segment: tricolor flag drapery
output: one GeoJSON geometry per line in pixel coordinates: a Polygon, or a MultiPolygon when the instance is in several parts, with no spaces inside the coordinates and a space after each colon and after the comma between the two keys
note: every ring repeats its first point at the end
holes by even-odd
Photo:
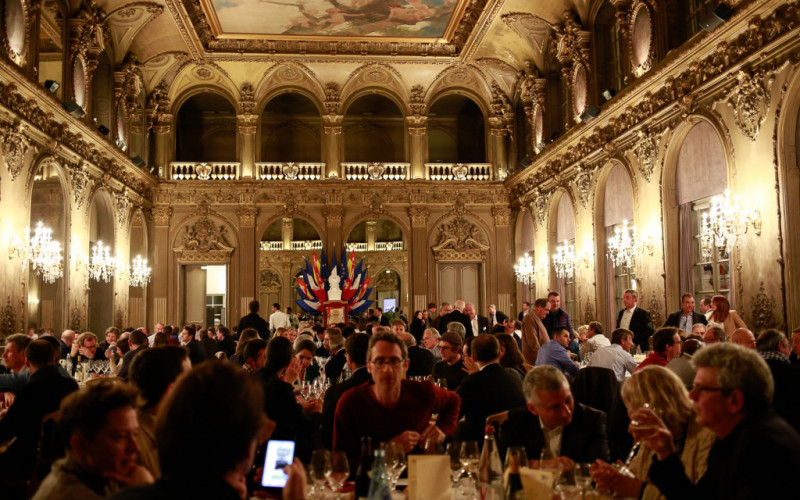
{"type": "MultiPolygon", "coordinates": [[[[312,252],[311,262],[305,259],[305,269],[301,269],[301,276],[297,278],[297,285],[296,289],[301,298],[295,302],[304,310],[314,315],[321,314],[324,309],[323,305],[328,299],[330,287],[329,278],[330,272],[324,250],[318,260],[316,252],[312,252]]],[[[340,278],[341,300],[348,303],[350,315],[356,315],[367,309],[374,302],[368,298],[373,289],[369,287],[370,279],[366,275],[366,271],[363,267],[363,259],[356,264],[355,259],[355,254],[352,250],[348,259],[345,249],[342,249],[341,258],[337,263],[335,257],[333,264],[340,278]]]]}

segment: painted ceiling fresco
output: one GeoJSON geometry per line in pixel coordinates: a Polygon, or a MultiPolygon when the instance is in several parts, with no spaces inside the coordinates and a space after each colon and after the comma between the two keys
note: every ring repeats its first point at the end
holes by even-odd
{"type": "Polygon", "coordinates": [[[343,37],[347,36],[368,37],[407,37],[442,38],[459,0],[210,0],[224,34],[281,35],[317,35],[343,37]]]}

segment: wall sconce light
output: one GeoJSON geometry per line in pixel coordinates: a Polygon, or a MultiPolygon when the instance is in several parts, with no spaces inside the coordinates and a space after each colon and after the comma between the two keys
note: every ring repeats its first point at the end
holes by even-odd
{"type": "Polygon", "coordinates": [[[60,85],[57,81],[53,80],[46,80],[44,83],[45,88],[54,94],[57,92],[60,87],[60,85]]]}

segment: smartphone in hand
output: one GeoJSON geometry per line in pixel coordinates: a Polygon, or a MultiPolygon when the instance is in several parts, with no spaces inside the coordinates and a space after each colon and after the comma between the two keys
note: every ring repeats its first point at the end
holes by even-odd
{"type": "Polygon", "coordinates": [[[267,446],[261,482],[262,487],[275,488],[283,488],[287,482],[288,476],[282,470],[293,462],[295,449],[295,441],[269,440],[267,446]]]}

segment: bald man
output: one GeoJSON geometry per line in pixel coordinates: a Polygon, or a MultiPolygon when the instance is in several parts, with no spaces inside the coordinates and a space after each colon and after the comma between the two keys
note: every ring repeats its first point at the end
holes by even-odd
{"type": "Polygon", "coordinates": [[[735,330],[731,336],[730,341],[732,343],[737,344],[750,349],[756,349],[756,339],[753,333],[749,330],[745,328],[740,328],[735,330]]]}

